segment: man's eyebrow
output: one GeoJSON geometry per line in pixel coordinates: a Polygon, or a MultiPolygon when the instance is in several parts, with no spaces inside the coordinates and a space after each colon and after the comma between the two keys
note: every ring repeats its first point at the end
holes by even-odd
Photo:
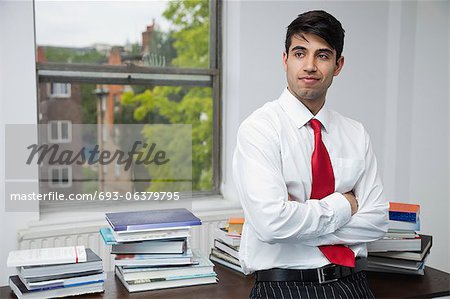
{"type": "MultiPolygon", "coordinates": [[[[333,50],[332,50],[328,48],[321,48],[316,50],[316,53],[326,53],[333,54],[333,50]]],[[[307,48],[299,45],[298,45],[294,47],[290,50],[292,52],[298,50],[307,50],[307,48]]]]}
{"type": "Polygon", "coordinates": [[[294,47],[289,51],[293,52],[291,51],[302,50],[306,50],[306,48],[302,46],[298,45],[294,47]]]}
{"type": "Polygon", "coordinates": [[[322,48],[320,49],[319,49],[315,52],[320,53],[325,53],[323,52],[333,54],[333,51],[331,49],[327,48],[322,48]]]}

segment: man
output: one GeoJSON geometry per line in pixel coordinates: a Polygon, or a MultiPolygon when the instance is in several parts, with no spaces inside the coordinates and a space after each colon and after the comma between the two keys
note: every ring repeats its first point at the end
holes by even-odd
{"type": "Polygon", "coordinates": [[[384,197],[381,182],[377,172],[377,165],[368,134],[361,124],[326,108],[325,101],[327,90],[344,65],[343,49],[344,31],[339,21],[325,11],[311,11],[300,15],[288,26],[283,60],[288,86],[277,100],[266,104],[251,115],[242,123],[239,130],[233,164],[233,171],[239,197],[243,207],[246,221],[244,225],[240,249],[240,260],[246,274],[256,272],[256,282],[250,294],[250,298],[373,298],[362,269],[367,254],[366,243],[381,238],[387,230],[388,204],[384,197]]]}

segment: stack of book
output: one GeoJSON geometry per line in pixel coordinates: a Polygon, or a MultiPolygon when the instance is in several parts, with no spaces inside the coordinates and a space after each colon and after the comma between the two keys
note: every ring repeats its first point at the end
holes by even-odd
{"type": "Polygon", "coordinates": [[[115,271],[116,275],[129,292],[145,291],[177,287],[216,283],[216,274],[213,270],[213,264],[206,259],[198,252],[193,253],[188,244],[188,238],[191,226],[201,225],[201,221],[189,211],[185,209],[169,209],[167,210],[156,210],[129,212],[107,213],[106,218],[110,227],[101,229],[100,232],[106,244],[112,246],[111,253],[115,255],[115,271]]]}
{"type": "Polygon", "coordinates": [[[242,226],[244,220],[241,218],[230,218],[227,227],[217,227],[214,232],[214,248],[211,249],[210,260],[237,271],[243,273],[239,260],[239,255],[238,257],[240,242],[241,238],[242,226]],[[241,227],[239,229],[239,222],[241,227]]]}
{"type": "Polygon", "coordinates": [[[420,205],[392,202],[391,201],[389,211],[389,228],[384,238],[368,244],[368,250],[369,254],[368,258],[367,271],[398,273],[424,275],[425,260],[430,251],[432,244],[432,236],[419,234],[416,232],[420,230],[420,205]]]}
{"type": "Polygon", "coordinates": [[[9,286],[18,298],[30,299],[39,298],[55,298],[85,294],[103,292],[106,275],[103,271],[102,259],[90,249],[83,246],[75,246],[71,247],[63,247],[25,250],[13,251],[9,253],[7,263],[8,267],[17,267],[18,275],[9,277],[9,286]]]}

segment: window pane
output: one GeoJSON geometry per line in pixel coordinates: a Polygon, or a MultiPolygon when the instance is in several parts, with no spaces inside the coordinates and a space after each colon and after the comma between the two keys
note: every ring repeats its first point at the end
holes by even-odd
{"type": "MultiPolygon", "coordinates": [[[[53,101],[41,93],[39,100],[39,113],[43,114],[40,124],[51,122],[52,134],[60,135],[59,141],[71,137],[68,143],[58,143],[61,151],[77,149],[73,155],[67,159],[73,159],[81,147],[86,155],[97,146],[101,150],[106,150],[113,152],[124,144],[129,136],[141,132],[130,132],[130,126],[119,126],[129,124],[143,126],[147,124],[185,124],[192,125],[192,158],[192,191],[211,191],[213,187],[212,152],[213,110],[212,90],[210,87],[154,86],[134,85],[130,86],[114,85],[100,85],[71,83],[74,91],[66,101],[53,101]],[[84,124],[81,129],[77,129],[75,124],[84,124]],[[57,120],[60,124],[58,132],[57,120]],[[105,103],[103,108],[100,102],[105,103]]],[[[146,191],[150,186],[150,166],[142,165],[135,166],[131,171],[124,171],[123,166],[119,167],[111,163],[103,165],[96,163],[91,163],[86,159],[85,163],[81,165],[72,164],[72,183],[68,188],[71,193],[90,193],[104,190],[124,192],[133,191],[146,191]]],[[[61,180],[66,184],[68,179],[68,170],[64,169],[61,180]]],[[[146,137],[143,141],[152,145],[151,137],[146,137]]],[[[45,173],[48,169],[48,165],[40,170],[45,173]]]]}
{"type": "Polygon", "coordinates": [[[209,68],[209,0],[175,1],[48,1],[36,0],[35,5],[36,37],[38,48],[38,62],[82,63],[115,65],[132,64],[143,66],[166,67],[209,68]]]}
{"type": "Polygon", "coordinates": [[[70,84],[68,83],[65,83],[61,84],[61,94],[67,96],[71,95],[70,94],[70,84]]]}
{"type": "Polygon", "coordinates": [[[68,140],[69,138],[69,126],[67,122],[62,122],[61,125],[61,139],[64,140],[68,140]]]}
{"type": "MultiPolygon", "coordinates": [[[[99,151],[94,160],[103,153],[116,150],[132,133],[130,128],[139,125],[143,127],[153,124],[187,124],[193,129],[184,135],[192,139],[187,146],[180,146],[180,151],[187,147],[192,155],[188,160],[192,168],[186,181],[192,182],[192,191],[212,191],[217,186],[213,182],[212,160],[213,104],[213,91],[211,87],[185,87],[190,86],[213,86],[221,73],[208,70],[179,70],[175,68],[209,68],[210,58],[210,21],[208,0],[179,1],[50,1],[35,0],[35,10],[38,72],[39,76],[39,123],[44,125],[54,122],[61,122],[56,126],[52,126],[47,134],[53,136],[61,151],[69,152],[75,148],[81,148],[86,157],[98,147],[99,151]],[[119,73],[112,73],[108,70],[124,69],[109,66],[134,65],[141,67],[152,67],[151,73],[139,67],[135,77],[134,72],[123,80],[118,80],[119,73]],[[156,67],[173,67],[169,70],[154,71],[156,67]],[[122,85],[102,84],[98,82],[114,82],[122,85]],[[63,65],[44,65],[51,62],[67,64],[63,65]],[[78,63],[91,64],[91,66],[73,66],[78,63]],[[67,79],[67,70],[72,70],[71,78],[67,79]],[[122,129],[120,124],[132,124],[122,129]],[[70,125],[60,121],[70,121],[70,125]]],[[[57,190],[73,193],[93,193],[97,191],[148,191],[152,186],[143,177],[153,180],[156,171],[147,165],[134,165],[128,172],[112,163],[102,164],[87,160],[59,174],[59,181],[70,182],[57,190]]],[[[172,140],[185,139],[179,134],[173,133],[172,140]]],[[[42,173],[48,174],[48,165],[40,167],[42,173]]],[[[73,158],[68,154],[61,159],[67,161],[73,158]]],[[[148,135],[144,142],[152,143],[148,135]]]]}
{"type": "Polygon", "coordinates": [[[114,121],[121,123],[179,124],[188,124],[192,125],[192,191],[209,191],[213,188],[212,167],[212,149],[213,111],[212,89],[208,87],[160,87],[132,86],[127,92],[124,92],[121,98],[121,106],[119,112],[114,114],[114,121]]]}
{"type": "Polygon", "coordinates": [[[69,181],[69,170],[68,168],[65,168],[61,169],[62,174],[62,178],[61,179],[62,183],[67,184],[69,181]]]}
{"type": "Polygon", "coordinates": [[[50,83],[50,95],[51,97],[62,98],[66,98],[70,96],[70,83],[50,83]]]}
{"type": "Polygon", "coordinates": [[[59,182],[59,170],[57,169],[52,169],[51,174],[51,180],[53,183],[54,184],[58,184],[59,182]]]}
{"type": "Polygon", "coordinates": [[[52,122],[51,125],[51,140],[56,140],[60,139],[58,137],[58,123],[56,122],[52,122]]]}

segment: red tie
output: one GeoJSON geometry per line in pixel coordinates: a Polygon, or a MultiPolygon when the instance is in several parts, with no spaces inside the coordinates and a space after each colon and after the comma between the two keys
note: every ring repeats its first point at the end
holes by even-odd
{"type": "MultiPolygon", "coordinates": [[[[314,131],[314,149],[311,160],[312,172],[312,189],[310,198],[319,200],[335,192],[335,180],[331,161],[327,150],[322,140],[321,129],[321,123],[317,119],[313,119],[309,122],[314,131]]],[[[353,251],[344,245],[324,245],[318,247],[331,263],[351,267],[355,267],[355,259],[353,251]]]]}

